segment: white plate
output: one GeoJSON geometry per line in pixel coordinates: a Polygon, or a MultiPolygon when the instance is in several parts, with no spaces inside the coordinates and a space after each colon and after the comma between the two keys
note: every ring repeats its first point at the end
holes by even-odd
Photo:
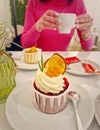
{"type": "Polygon", "coordinates": [[[15,62],[17,65],[19,69],[28,70],[34,70],[38,69],[38,64],[37,63],[31,64],[26,63],[21,59],[19,60],[15,60],[15,62]]]}
{"type": "Polygon", "coordinates": [[[97,96],[95,104],[95,116],[97,121],[100,127],[100,95],[98,96],[97,96]]]}
{"type": "MultiPolygon", "coordinates": [[[[38,63],[30,64],[29,64],[25,62],[24,63],[23,57],[23,53],[22,52],[18,52],[14,55],[16,56],[11,56],[13,57],[15,62],[17,65],[19,69],[26,70],[37,70],[39,68],[38,63]]],[[[44,61],[48,58],[48,55],[44,54],[43,53],[43,57],[44,61]]]]}
{"type": "Polygon", "coordinates": [[[38,64],[37,63],[33,64],[29,64],[24,62],[23,58],[23,54],[21,50],[21,53],[20,51],[18,52],[14,52],[12,56],[12,57],[17,65],[18,67],[18,69],[29,70],[34,70],[38,69],[38,64]]]}
{"type": "Polygon", "coordinates": [[[100,66],[94,62],[89,60],[84,60],[84,61],[73,63],[69,65],[69,69],[67,69],[67,72],[71,74],[82,76],[94,75],[94,73],[86,73],[83,67],[82,66],[81,62],[82,64],[82,62],[92,64],[94,66],[96,66],[94,67],[98,70],[100,70],[100,66]]]}
{"type": "MultiPolygon", "coordinates": [[[[6,115],[8,120],[10,124],[14,129],[15,130],[67,130],[65,129],[73,130],[77,130],[77,127],[75,114],[72,102],[70,100],[66,108],[62,111],[56,114],[47,114],[40,112],[42,111],[37,110],[33,104],[33,94],[32,81],[28,81],[28,82],[19,83],[17,87],[12,91],[7,100],[6,105],[6,115]]],[[[87,91],[79,85],[77,84],[72,84],[69,90],[76,90],[81,96],[78,106],[78,108],[79,114],[83,124],[84,128],[87,129],[90,125],[94,116],[94,110],[93,103],[87,91]]]]}

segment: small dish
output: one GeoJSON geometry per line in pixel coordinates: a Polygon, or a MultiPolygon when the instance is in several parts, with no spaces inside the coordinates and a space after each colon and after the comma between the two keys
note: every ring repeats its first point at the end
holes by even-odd
{"type": "Polygon", "coordinates": [[[17,64],[18,69],[27,70],[37,70],[38,68],[38,64],[37,63],[31,64],[25,63],[23,59],[15,59],[15,63],[17,64]]]}
{"type": "Polygon", "coordinates": [[[67,70],[66,71],[71,74],[79,76],[85,76],[94,75],[97,73],[87,73],[84,69],[82,65],[83,61],[85,63],[93,64],[91,65],[96,66],[94,67],[98,70],[100,70],[100,66],[94,62],[89,60],[84,60],[82,61],[70,64],[69,65],[67,70]]]}

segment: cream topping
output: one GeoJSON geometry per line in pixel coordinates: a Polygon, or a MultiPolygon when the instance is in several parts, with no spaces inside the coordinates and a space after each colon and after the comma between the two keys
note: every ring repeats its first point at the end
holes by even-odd
{"type": "Polygon", "coordinates": [[[36,77],[35,81],[37,88],[41,90],[42,92],[46,93],[50,92],[51,93],[59,93],[62,89],[63,91],[64,82],[63,78],[66,77],[64,75],[60,75],[56,77],[50,77],[45,74],[45,71],[41,72],[39,69],[36,73],[36,77]]]}

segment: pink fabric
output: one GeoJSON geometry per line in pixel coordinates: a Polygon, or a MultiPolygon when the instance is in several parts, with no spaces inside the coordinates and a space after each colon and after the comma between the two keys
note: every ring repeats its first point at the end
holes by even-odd
{"type": "MultiPolygon", "coordinates": [[[[64,0],[51,0],[48,2],[42,3],[38,1],[40,0],[28,0],[28,4],[26,9],[25,18],[24,29],[21,38],[21,42],[23,47],[25,48],[30,47],[35,45],[35,46],[40,48],[44,51],[66,51],[68,49],[69,43],[73,35],[74,31],[74,29],[72,29],[70,34],[58,34],[60,33],[56,30],[45,30],[41,32],[42,33],[36,31],[35,27],[35,23],[41,16],[46,10],[54,10],[58,12],[69,13],[76,13],[74,14],[78,15],[86,13],[86,9],[83,0],[74,0],[74,2],[70,5],[64,0]]],[[[93,40],[92,37],[87,41],[85,41],[80,38],[81,42],[81,45],[84,50],[90,50],[93,44],[93,40]]],[[[80,34],[78,30],[79,35],[80,37],[80,34]]]]}

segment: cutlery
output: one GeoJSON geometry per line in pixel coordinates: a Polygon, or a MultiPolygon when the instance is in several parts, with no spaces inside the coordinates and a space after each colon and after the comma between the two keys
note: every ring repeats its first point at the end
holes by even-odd
{"type": "Polygon", "coordinates": [[[95,74],[100,74],[100,71],[98,70],[93,73],[95,74]]]}
{"type": "Polygon", "coordinates": [[[22,49],[25,49],[23,47],[16,43],[12,41],[11,43],[22,49]]]}
{"type": "MultiPolygon", "coordinates": [[[[10,43],[13,44],[22,49],[24,49],[22,46],[17,43],[16,43],[13,41],[10,43]]],[[[9,42],[9,39],[5,39],[8,40],[9,42]]]]}
{"type": "Polygon", "coordinates": [[[80,96],[77,92],[73,91],[69,91],[67,95],[68,97],[73,103],[75,111],[76,117],[77,122],[78,130],[84,130],[82,124],[81,120],[79,116],[77,108],[77,104],[80,98],[80,96]]]}

